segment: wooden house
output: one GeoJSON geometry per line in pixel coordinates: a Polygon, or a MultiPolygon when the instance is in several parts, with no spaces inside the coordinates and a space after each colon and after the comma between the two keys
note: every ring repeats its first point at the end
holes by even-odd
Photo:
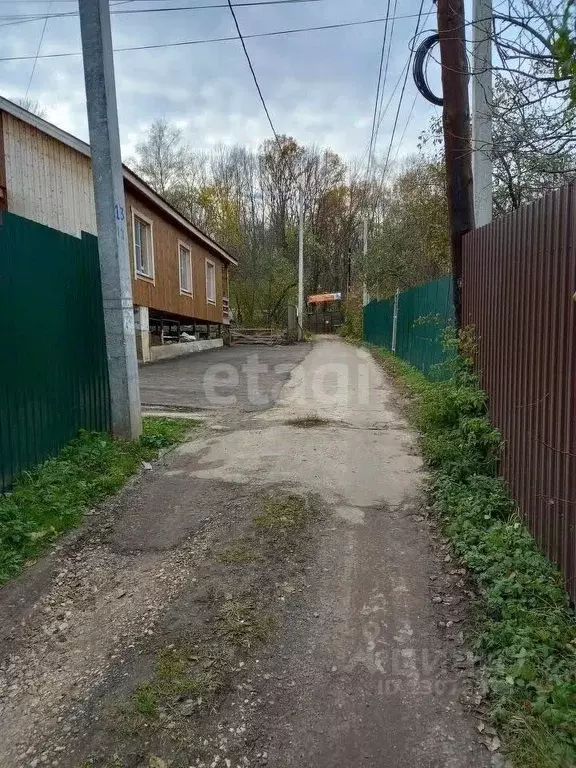
{"type": "MultiPolygon", "coordinates": [[[[183,328],[195,335],[221,335],[222,326],[230,322],[228,293],[229,268],[238,263],[227,251],[171,206],[134,172],[124,165],[125,211],[127,226],[139,358],[145,361],[166,355],[154,355],[155,347],[168,340],[177,341],[183,328]]],[[[89,145],[13,103],[0,97],[0,208],[66,233],[79,236],[82,230],[96,235],[96,221],[89,145]]]]}

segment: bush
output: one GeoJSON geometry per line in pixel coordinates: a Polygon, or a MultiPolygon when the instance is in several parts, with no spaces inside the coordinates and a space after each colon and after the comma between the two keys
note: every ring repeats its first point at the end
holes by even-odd
{"type": "Polygon", "coordinates": [[[533,538],[517,516],[515,506],[502,479],[497,474],[501,438],[488,419],[486,394],[482,391],[468,361],[458,357],[448,380],[434,383],[389,353],[377,350],[387,366],[411,396],[411,416],[420,431],[423,454],[435,474],[430,496],[442,527],[460,558],[475,579],[480,596],[474,644],[485,660],[485,672],[491,717],[502,733],[505,746],[516,765],[525,768],[565,768],[576,765],[576,624],[559,572],[539,550],[533,538]]]}
{"type": "Polygon", "coordinates": [[[340,335],[345,338],[359,340],[363,338],[363,314],[362,295],[351,291],[347,296],[344,302],[344,322],[340,330],[340,335]]]}

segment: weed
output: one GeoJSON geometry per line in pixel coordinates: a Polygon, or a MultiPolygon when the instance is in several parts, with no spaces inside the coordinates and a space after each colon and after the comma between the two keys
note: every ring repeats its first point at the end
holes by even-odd
{"type": "Polygon", "coordinates": [[[129,477],[137,471],[142,461],[156,458],[158,449],[180,441],[190,428],[190,420],[164,419],[154,417],[144,420],[144,434],[140,440],[132,441],[114,440],[107,434],[83,432],[60,451],[58,455],[21,476],[15,483],[11,495],[0,497],[0,584],[17,574],[29,559],[39,555],[55,537],[80,523],[85,511],[120,489],[129,477]]]}
{"type": "Polygon", "coordinates": [[[151,685],[142,685],[134,694],[134,702],[137,712],[142,715],[149,718],[155,718],[158,713],[158,702],[156,693],[151,685]]]}
{"type": "Polygon", "coordinates": [[[432,499],[441,524],[455,550],[476,581],[481,597],[476,613],[479,617],[473,642],[485,658],[485,670],[491,716],[503,735],[504,743],[515,764],[524,768],[567,768],[576,764],[576,623],[558,571],[538,549],[536,543],[518,517],[504,482],[497,475],[501,439],[487,417],[486,395],[481,391],[468,359],[454,358],[451,379],[438,382],[430,381],[412,367],[384,351],[376,351],[410,396],[409,414],[420,431],[423,454],[434,471],[432,499]]]}
{"type": "Polygon", "coordinates": [[[254,524],[259,528],[271,531],[287,531],[302,528],[310,518],[312,511],[306,501],[302,497],[292,494],[266,495],[262,501],[262,512],[254,518],[254,524]]]}
{"type": "Polygon", "coordinates": [[[330,423],[329,419],[313,414],[305,416],[292,418],[285,422],[286,425],[301,428],[312,428],[326,425],[330,423]]]}
{"type": "MultiPolygon", "coordinates": [[[[184,642],[163,649],[159,652],[152,678],[135,690],[131,697],[134,715],[140,716],[149,723],[157,720],[162,712],[175,712],[179,704],[185,701],[192,705],[194,710],[201,711],[211,706],[216,696],[225,688],[230,664],[228,655],[224,649],[218,646],[184,642]]],[[[129,730],[137,731],[139,722],[137,718],[129,730]]]]}
{"type": "Polygon", "coordinates": [[[149,416],[143,420],[143,433],[140,440],[141,445],[157,450],[169,447],[183,441],[186,436],[192,429],[196,428],[203,423],[199,420],[193,419],[169,418],[149,416]]]}
{"type": "Polygon", "coordinates": [[[237,600],[226,600],[217,615],[217,625],[219,634],[235,647],[247,649],[259,644],[266,642],[271,638],[277,627],[277,621],[274,616],[267,614],[260,614],[251,604],[237,600]]]}

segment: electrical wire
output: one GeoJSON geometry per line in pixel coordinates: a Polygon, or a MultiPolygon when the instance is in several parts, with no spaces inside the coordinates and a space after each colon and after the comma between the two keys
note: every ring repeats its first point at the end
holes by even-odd
{"type": "MultiPolygon", "coordinates": [[[[158,7],[154,8],[111,10],[109,14],[114,15],[136,14],[149,13],[159,13],[222,8],[228,8],[228,3],[212,3],[203,5],[174,7],[158,7]]],[[[78,11],[63,11],[50,14],[20,14],[4,15],[0,16],[0,20],[7,21],[35,21],[47,18],[59,18],[80,16],[78,11]]],[[[247,2],[237,3],[236,7],[272,6],[294,4],[325,2],[325,0],[250,0],[247,2]]],[[[125,2],[130,2],[130,0],[125,0],[125,2]]]]}
{"type": "Polygon", "coordinates": [[[275,138],[278,143],[279,141],[279,137],[273,123],[254,68],[243,37],[231,0],[228,0],[228,4],[243,50],[263,107],[267,118],[275,138]]]}
{"type": "Polygon", "coordinates": [[[374,142],[376,143],[378,138],[379,130],[382,120],[382,112],[384,100],[384,93],[387,75],[388,71],[393,39],[394,39],[395,18],[396,14],[398,0],[395,0],[392,18],[392,25],[389,40],[388,50],[381,96],[379,108],[378,120],[376,128],[374,142]]]}
{"type": "MultiPolygon", "coordinates": [[[[273,31],[260,33],[243,34],[244,40],[279,36],[309,32],[332,30],[381,23],[385,21],[386,17],[377,18],[351,22],[346,22],[324,25],[273,31]]],[[[215,38],[208,38],[170,43],[155,44],[115,48],[114,52],[124,52],[170,48],[231,41],[240,39],[237,35],[215,38]]],[[[38,59],[60,58],[83,55],[81,51],[77,52],[64,52],[38,55],[38,59]]],[[[33,60],[36,55],[24,55],[20,56],[0,57],[0,62],[33,60]]],[[[395,18],[414,18],[418,14],[411,14],[407,16],[398,16],[395,18]]]]}
{"type": "MultiPolygon", "coordinates": [[[[411,47],[408,64],[401,91],[390,140],[386,156],[382,178],[384,179],[389,165],[389,161],[397,126],[404,95],[413,54],[413,48],[411,47]]],[[[421,0],[421,2],[415,30],[414,38],[417,37],[422,17],[423,9],[425,0],[421,0]]],[[[428,13],[426,19],[432,11],[432,8],[428,13]]]]}
{"type": "Polygon", "coordinates": [[[396,153],[394,157],[394,164],[397,159],[409,124],[413,114],[418,97],[418,93],[416,93],[413,100],[404,128],[397,147],[396,153]]]}
{"type": "Polygon", "coordinates": [[[385,55],[388,29],[388,18],[390,14],[390,6],[391,0],[387,1],[386,19],[382,41],[380,58],[379,69],[372,121],[370,140],[369,144],[366,177],[368,177],[373,159],[373,155],[377,117],[380,98],[385,55]]]}
{"type": "Polygon", "coordinates": [[[428,101],[437,106],[443,106],[443,98],[435,95],[430,88],[427,81],[426,70],[425,64],[431,53],[432,48],[439,43],[440,37],[438,32],[424,39],[420,44],[415,53],[413,64],[413,79],[420,94],[428,101]]]}
{"type": "MultiPolygon", "coordinates": [[[[4,22],[0,26],[5,26],[29,23],[43,19],[44,15],[37,15],[24,18],[9,16],[0,16],[0,21],[4,22]]],[[[387,21],[385,16],[381,18],[358,22],[345,22],[340,24],[330,25],[325,25],[318,27],[311,27],[310,30],[352,26],[367,23],[374,23],[387,21]]],[[[253,2],[236,4],[235,7],[265,5],[276,5],[282,2],[286,2],[289,0],[256,0],[253,2]]],[[[222,3],[203,6],[184,6],[180,8],[169,9],[176,11],[181,10],[203,10],[207,8],[228,8],[227,3],[222,3]]],[[[402,14],[389,17],[391,21],[406,19],[416,18],[418,14],[402,14]]],[[[161,10],[163,11],[168,9],[138,9],[138,12],[146,13],[161,10]]],[[[78,12],[64,12],[59,16],[78,16],[78,12]]],[[[290,0],[290,2],[318,2],[324,0],[290,0]]],[[[139,0],[124,0],[126,2],[141,1],[139,0]]],[[[54,18],[59,14],[52,14],[51,17],[54,18]]],[[[309,31],[307,29],[294,31],[309,31]]],[[[147,2],[150,0],[143,0],[147,2]]]]}
{"type": "MultiPolygon", "coordinates": [[[[24,98],[27,99],[29,92],[34,76],[43,41],[47,26],[49,16],[46,15],[43,26],[37,49],[36,54],[33,65],[30,75],[24,98]]],[[[49,0],[47,8],[47,14],[50,9],[53,0],[49,0]]]]}

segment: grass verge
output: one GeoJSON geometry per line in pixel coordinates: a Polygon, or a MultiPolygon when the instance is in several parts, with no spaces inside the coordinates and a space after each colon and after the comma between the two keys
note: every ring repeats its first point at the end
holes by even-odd
{"type": "Polygon", "coordinates": [[[82,432],[54,457],[21,476],[15,483],[11,495],[0,496],[0,584],[17,575],[28,560],[39,555],[55,537],[79,524],[85,511],[120,489],[129,477],[137,471],[143,461],[149,461],[157,457],[159,450],[181,442],[185,436],[198,422],[181,419],[146,417],[143,421],[143,434],[139,440],[131,441],[114,440],[107,434],[82,432]]]}
{"type": "Polygon", "coordinates": [[[491,718],[500,731],[509,757],[518,768],[567,768],[576,765],[576,623],[558,571],[538,550],[534,540],[519,518],[503,481],[497,477],[500,437],[487,418],[487,399],[469,365],[461,359],[453,361],[450,379],[434,383],[406,363],[385,351],[372,349],[409,397],[409,416],[421,434],[422,451],[433,473],[432,498],[441,526],[475,580],[480,596],[474,641],[485,661],[485,672],[491,718]]]}

